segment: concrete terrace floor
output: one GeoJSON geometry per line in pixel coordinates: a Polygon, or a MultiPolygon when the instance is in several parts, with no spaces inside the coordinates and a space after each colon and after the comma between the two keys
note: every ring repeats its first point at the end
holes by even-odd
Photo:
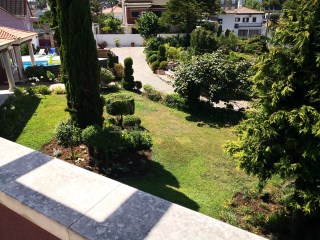
{"type": "Polygon", "coordinates": [[[119,62],[123,64],[124,60],[126,57],[130,57],[133,59],[133,63],[134,75],[135,81],[141,81],[143,85],[149,84],[159,91],[165,94],[171,93],[175,92],[173,87],[162,80],[155,74],[152,71],[148,65],[146,61],[146,57],[144,53],[143,54],[144,47],[120,47],[118,48],[111,48],[111,52],[112,50],[118,57],[119,55],[119,62]]]}

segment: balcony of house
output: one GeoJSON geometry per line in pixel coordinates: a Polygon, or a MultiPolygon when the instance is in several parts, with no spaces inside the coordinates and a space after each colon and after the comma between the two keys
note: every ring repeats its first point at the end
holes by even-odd
{"type": "Polygon", "coordinates": [[[264,238],[170,202],[116,181],[65,162],[4,139],[0,138],[0,239],[27,239],[31,240],[44,239],[52,240],[59,239],[154,239],[158,240],[189,239],[250,240],[263,240],[264,238]]]}
{"type": "Polygon", "coordinates": [[[238,23],[234,24],[234,27],[235,29],[240,28],[253,28],[262,27],[263,23],[262,22],[258,22],[252,23],[245,22],[243,23],[238,23]]]}

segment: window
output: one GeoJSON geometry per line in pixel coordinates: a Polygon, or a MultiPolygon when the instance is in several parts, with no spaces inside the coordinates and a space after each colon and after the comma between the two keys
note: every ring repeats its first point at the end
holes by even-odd
{"type": "Polygon", "coordinates": [[[240,18],[238,17],[236,17],[235,20],[235,22],[240,22],[240,18]]]}
{"type": "Polygon", "coordinates": [[[244,17],[243,20],[243,22],[249,22],[249,18],[248,17],[244,17]]]}
{"type": "Polygon", "coordinates": [[[256,22],[256,17],[253,17],[252,20],[252,22],[256,22]]]}
{"type": "Polygon", "coordinates": [[[138,18],[139,16],[139,12],[131,12],[132,19],[133,18],[138,18]]]}

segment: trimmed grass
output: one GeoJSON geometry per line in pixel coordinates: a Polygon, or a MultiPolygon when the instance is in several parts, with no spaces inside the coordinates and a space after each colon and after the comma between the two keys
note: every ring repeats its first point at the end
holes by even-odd
{"type": "Polygon", "coordinates": [[[68,118],[69,114],[63,110],[66,108],[66,99],[65,95],[51,95],[49,96],[41,96],[39,105],[38,105],[33,114],[31,119],[27,123],[23,129],[22,132],[16,141],[18,143],[36,150],[40,150],[42,146],[50,141],[54,136],[55,130],[55,126],[62,120],[68,118]]]}
{"type": "Polygon", "coordinates": [[[126,178],[122,180],[127,184],[131,185],[145,191],[195,210],[197,210],[207,215],[218,218],[221,210],[223,209],[224,203],[230,199],[236,191],[240,191],[244,187],[252,187],[256,184],[254,180],[236,168],[236,163],[232,161],[223,151],[223,144],[228,140],[234,139],[234,135],[231,127],[218,128],[214,128],[186,120],[190,115],[150,101],[135,95],[136,103],[136,113],[142,120],[142,125],[150,132],[154,142],[153,153],[153,160],[160,165],[154,168],[147,176],[136,178],[126,178]]]}
{"type": "MultiPolygon", "coordinates": [[[[242,171],[237,170],[235,162],[231,161],[223,151],[223,145],[226,141],[234,138],[231,127],[212,128],[207,124],[199,124],[195,121],[188,121],[190,115],[153,102],[133,93],[129,93],[136,99],[136,113],[142,120],[142,125],[150,132],[154,142],[152,167],[146,176],[124,178],[119,180],[127,184],[160,197],[198,211],[218,219],[224,205],[235,193],[245,187],[251,188],[255,184],[255,180],[246,176],[242,171]]],[[[54,135],[54,130],[59,121],[66,119],[69,115],[64,111],[66,104],[65,96],[57,95],[40,97],[40,102],[31,110],[30,119],[25,120],[25,125],[16,141],[25,146],[38,150],[45,144],[51,140],[54,135]]]]}

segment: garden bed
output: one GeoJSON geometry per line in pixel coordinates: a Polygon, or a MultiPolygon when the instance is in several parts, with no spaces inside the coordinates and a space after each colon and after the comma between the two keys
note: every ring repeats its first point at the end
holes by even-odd
{"type": "Polygon", "coordinates": [[[76,161],[71,159],[71,153],[70,148],[66,148],[58,144],[58,140],[54,139],[48,143],[43,146],[40,150],[41,152],[50,156],[56,157],[64,161],[75,165],[82,168],[113,178],[119,178],[124,176],[128,176],[143,175],[147,172],[150,167],[150,163],[152,158],[152,154],[151,150],[139,151],[135,151],[119,154],[114,158],[109,160],[111,163],[110,170],[106,171],[102,169],[90,159],[86,145],[82,144],[74,147],[73,149],[77,157],[76,161]],[[59,153],[57,156],[57,151],[59,153]]]}

